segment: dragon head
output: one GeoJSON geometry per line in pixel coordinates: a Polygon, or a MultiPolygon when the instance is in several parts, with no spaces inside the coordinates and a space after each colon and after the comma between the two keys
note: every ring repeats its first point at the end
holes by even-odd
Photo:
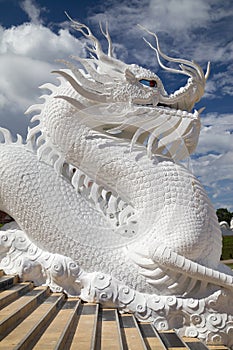
{"type": "MultiPolygon", "coordinates": [[[[156,47],[144,39],[149,46],[155,51],[159,65],[168,72],[182,74],[188,77],[186,85],[171,94],[167,93],[160,78],[153,72],[135,64],[127,64],[114,57],[111,39],[107,27],[104,31],[100,23],[100,30],[108,42],[108,53],[104,53],[101,44],[88,27],[70,18],[73,27],[93,44],[87,47],[91,57],[89,58],[71,57],[81,63],[84,69],[77,69],[73,63],[62,61],[70,70],[60,70],[55,72],[64,77],[72,86],[77,94],[75,98],[63,95],[55,96],[69,102],[78,110],[90,117],[98,114],[99,122],[104,124],[101,131],[110,130],[112,126],[120,126],[121,131],[126,130],[126,124],[131,126],[120,137],[134,140],[144,145],[149,145],[149,153],[162,152],[167,145],[173,143],[171,150],[166,153],[170,156],[178,149],[181,140],[186,148],[186,156],[194,151],[199,137],[200,123],[199,112],[189,113],[203,95],[210,68],[209,62],[205,75],[202,69],[197,63],[183,59],[173,58],[166,55],[161,51],[157,35],[145,29],[156,41],[156,47]],[[179,65],[179,69],[167,67],[161,61],[160,56],[165,60],[179,65]],[[109,108],[113,106],[118,110],[115,114],[109,108]],[[154,147],[153,143],[155,139],[158,146],[154,147]],[[139,137],[144,132],[144,139],[139,137]]],[[[183,158],[185,154],[181,152],[178,158],[183,158]]]]}
{"type": "Polygon", "coordinates": [[[200,100],[204,93],[206,81],[208,78],[210,71],[210,61],[207,65],[207,69],[205,75],[202,69],[197,63],[183,59],[173,58],[166,55],[161,51],[157,35],[145,29],[144,27],[140,26],[142,28],[156,39],[156,48],[144,38],[145,42],[156,52],[157,59],[160,66],[168,72],[186,75],[188,78],[186,85],[173,93],[169,95],[167,93],[160,78],[152,72],[139,66],[132,65],[126,69],[125,73],[126,81],[133,85],[137,85],[138,90],[141,98],[133,97],[132,102],[145,105],[161,106],[166,106],[172,108],[189,111],[191,111],[195,104],[200,100]],[[179,63],[180,69],[169,68],[161,62],[160,56],[169,62],[179,63]],[[147,86],[142,88],[141,84],[147,86]]]}
{"type": "Polygon", "coordinates": [[[71,19],[73,27],[80,32],[87,38],[93,42],[93,47],[88,47],[89,52],[91,52],[91,62],[88,70],[88,66],[87,59],[84,65],[84,60],[76,57],[85,67],[88,72],[95,81],[98,82],[97,72],[103,76],[99,79],[99,83],[105,82],[105,86],[102,86],[101,91],[108,101],[112,98],[115,101],[124,101],[126,100],[138,105],[165,106],[177,109],[191,111],[196,102],[200,100],[204,93],[205,86],[210,70],[210,64],[208,61],[207,70],[205,74],[202,69],[197,63],[183,59],[169,57],[161,51],[157,35],[140,26],[142,28],[156,39],[156,48],[144,38],[145,41],[156,53],[159,65],[164,69],[172,73],[176,73],[185,75],[189,78],[185,86],[169,95],[167,93],[160,78],[156,74],[149,70],[135,64],[128,65],[121,61],[113,57],[112,42],[107,27],[105,33],[100,23],[100,27],[102,34],[108,39],[108,54],[106,55],[103,51],[99,41],[87,26],[71,19]],[[169,68],[162,63],[160,57],[168,61],[179,64],[180,69],[169,68]],[[96,70],[95,75],[93,78],[93,63],[96,70]]]}

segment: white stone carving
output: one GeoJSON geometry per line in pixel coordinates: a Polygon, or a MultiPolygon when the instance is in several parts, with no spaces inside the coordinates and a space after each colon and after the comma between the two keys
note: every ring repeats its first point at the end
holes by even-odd
{"type": "Polygon", "coordinates": [[[202,96],[209,71],[209,64],[205,75],[198,64],[182,59],[170,58],[161,51],[156,34],[151,33],[156,41],[156,47],[149,44],[156,54],[161,67],[173,73],[180,73],[190,77],[185,87],[172,94],[167,94],[159,77],[150,71],[136,65],[128,65],[113,57],[111,40],[108,31],[101,30],[109,45],[108,55],[103,52],[99,41],[85,25],[72,21],[74,27],[93,43],[89,49],[92,58],[73,58],[83,65],[83,70],[76,68],[73,63],[64,62],[68,69],[58,70],[60,82],[58,86],[47,84],[41,88],[51,90],[48,94],[42,96],[44,103],[29,108],[28,112],[37,112],[32,120],[39,123],[29,131],[26,145],[19,136],[17,141],[13,141],[9,132],[1,128],[4,141],[0,146],[0,209],[14,218],[18,226],[7,224],[1,231],[0,266],[7,273],[18,273],[23,280],[33,280],[35,284],[46,284],[53,290],[66,292],[70,295],[79,295],[83,300],[114,304],[122,310],[128,310],[143,320],[150,320],[159,329],[176,328],[179,333],[209,341],[221,342],[232,347],[233,317],[232,297],[233,293],[233,272],[220,263],[221,247],[221,233],[215,212],[201,184],[183,163],[194,150],[198,141],[200,126],[199,112],[191,112],[194,105],[202,96]],[[167,68],[159,58],[179,65],[180,69],[167,68]]]}
{"type": "Polygon", "coordinates": [[[223,236],[232,236],[233,234],[233,219],[231,219],[230,225],[225,221],[220,222],[220,226],[222,233],[223,236]]]}
{"type": "MultiPolygon", "coordinates": [[[[33,280],[36,285],[44,284],[50,286],[51,290],[57,292],[63,291],[71,296],[80,296],[84,301],[99,302],[109,306],[116,305],[121,311],[133,312],[139,320],[151,321],[158,330],[164,330],[176,328],[180,336],[196,337],[209,342],[233,345],[233,316],[232,293],[228,288],[214,287],[205,298],[205,292],[209,281],[202,282],[198,281],[192,285],[194,297],[189,297],[188,287],[184,296],[174,295],[158,295],[139,292],[129,287],[110,275],[99,272],[86,273],[71,259],[62,255],[48,253],[35,246],[21,230],[13,223],[5,225],[0,235],[1,243],[0,257],[1,261],[0,266],[8,273],[17,273],[24,281],[33,280]]],[[[188,278],[178,282],[188,285],[188,278]]],[[[233,277],[229,277],[227,282],[231,287],[233,277]]]]}

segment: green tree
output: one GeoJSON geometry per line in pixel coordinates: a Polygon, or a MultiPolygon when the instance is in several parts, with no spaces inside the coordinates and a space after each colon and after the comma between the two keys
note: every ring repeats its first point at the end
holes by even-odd
{"type": "Polygon", "coordinates": [[[218,219],[219,222],[224,221],[226,221],[229,225],[232,217],[233,217],[233,213],[229,212],[228,209],[224,208],[218,208],[216,212],[218,219]]]}

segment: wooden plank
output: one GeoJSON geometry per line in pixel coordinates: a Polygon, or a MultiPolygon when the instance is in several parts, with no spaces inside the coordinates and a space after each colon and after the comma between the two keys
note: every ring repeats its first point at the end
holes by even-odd
{"type": "Polygon", "coordinates": [[[78,318],[78,308],[80,307],[81,301],[79,298],[71,298],[69,299],[68,299],[65,305],[66,310],[67,309],[71,309],[70,314],[66,324],[62,332],[54,350],[62,350],[66,348],[69,348],[73,338],[74,332],[75,327],[76,329],[78,318]]]}
{"type": "Polygon", "coordinates": [[[124,350],[123,342],[122,337],[121,330],[120,326],[119,313],[118,309],[113,310],[115,311],[115,315],[116,319],[117,327],[119,342],[120,349],[123,350],[124,350]]]}
{"type": "Polygon", "coordinates": [[[13,285],[17,283],[19,279],[18,276],[14,275],[10,276],[12,275],[5,275],[0,277],[0,291],[2,291],[9,288],[13,285]]]}
{"type": "Polygon", "coordinates": [[[33,348],[34,349],[36,350],[41,349],[39,350],[44,349],[48,350],[53,349],[53,350],[58,348],[63,349],[59,347],[62,345],[62,336],[63,336],[67,326],[67,324],[73,316],[75,305],[77,305],[77,298],[72,301],[70,300],[66,301],[62,308],[59,311],[48,327],[47,327],[42,335],[38,341],[33,348]]]}
{"type": "Polygon", "coordinates": [[[208,345],[208,349],[211,350],[229,350],[229,348],[223,345],[219,344],[206,344],[208,345]]]}
{"type": "Polygon", "coordinates": [[[142,338],[142,336],[139,330],[138,329],[137,323],[135,322],[135,318],[130,314],[122,314],[120,318],[121,333],[122,335],[123,344],[126,349],[139,350],[143,350],[147,349],[145,344],[142,338]]]}
{"type": "Polygon", "coordinates": [[[54,293],[50,296],[41,304],[24,320],[10,333],[0,342],[0,349],[5,350],[14,350],[18,349],[23,350],[27,350],[33,346],[36,342],[44,329],[53,317],[57,309],[64,298],[64,294],[58,293],[54,293]]]}
{"type": "Polygon", "coordinates": [[[182,337],[182,339],[188,348],[190,350],[208,350],[208,347],[202,342],[197,338],[187,337],[182,337]]]}
{"type": "Polygon", "coordinates": [[[95,345],[96,337],[97,321],[99,305],[97,304],[90,304],[92,303],[85,304],[84,302],[78,310],[78,323],[74,333],[73,339],[70,348],[70,350],[77,350],[77,344],[79,344],[79,348],[83,350],[89,349],[94,349],[95,345]]]}
{"type": "Polygon", "coordinates": [[[181,338],[177,335],[175,331],[167,331],[159,332],[161,331],[156,331],[157,334],[160,339],[164,345],[167,350],[173,350],[177,349],[182,350],[187,350],[187,348],[181,338]]]}
{"type": "Polygon", "coordinates": [[[99,314],[100,308],[100,304],[97,304],[96,307],[94,319],[93,329],[92,334],[91,345],[90,350],[96,350],[100,348],[101,344],[101,337],[98,337],[101,331],[101,327],[102,323],[98,320],[100,320],[100,312],[99,314]],[[100,344],[99,342],[100,340],[100,344]]]}
{"type": "Polygon", "coordinates": [[[102,319],[101,336],[101,350],[110,350],[108,349],[115,350],[120,350],[121,348],[119,337],[119,333],[118,326],[116,318],[115,310],[113,309],[102,309],[101,312],[102,319]]]}
{"type": "Polygon", "coordinates": [[[47,287],[40,286],[27,293],[26,295],[19,298],[15,301],[1,310],[0,315],[0,340],[2,339],[26,317],[30,312],[36,308],[37,304],[43,300],[49,292],[47,287]]]}
{"type": "Polygon", "coordinates": [[[33,284],[30,282],[25,282],[23,283],[18,283],[10,288],[1,292],[0,295],[0,309],[4,308],[6,306],[14,301],[21,296],[25,294],[29,291],[33,289],[33,284]]]}
{"type": "Polygon", "coordinates": [[[148,349],[164,350],[166,349],[164,345],[158,337],[151,324],[151,323],[138,322],[141,333],[145,343],[148,349]]]}

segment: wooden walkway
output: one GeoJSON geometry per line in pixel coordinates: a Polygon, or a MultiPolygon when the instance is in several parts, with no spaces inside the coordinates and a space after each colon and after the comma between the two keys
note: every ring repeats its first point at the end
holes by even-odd
{"type": "Polygon", "coordinates": [[[83,303],[79,298],[68,298],[62,293],[53,293],[46,287],[34,287],[31,282],[19,283],[17,276],[5,276],[0,270],[0,349],[8,350],[15,349],[28,350],[33,349],[48,350],[52,349],[61,350],[84,350],[88,349],[95,350],[154,350],[173,350],[177,349],[182,350],[226,350],[227,347],[219,345],[208,345],[208,347],[198,340],[194,338],[179,338],[174,331],[159,332],[149,323],[142,323],[136,320],[132,314],[121,314],[115,309],[102,308],[99,304],[83,303]]]}

